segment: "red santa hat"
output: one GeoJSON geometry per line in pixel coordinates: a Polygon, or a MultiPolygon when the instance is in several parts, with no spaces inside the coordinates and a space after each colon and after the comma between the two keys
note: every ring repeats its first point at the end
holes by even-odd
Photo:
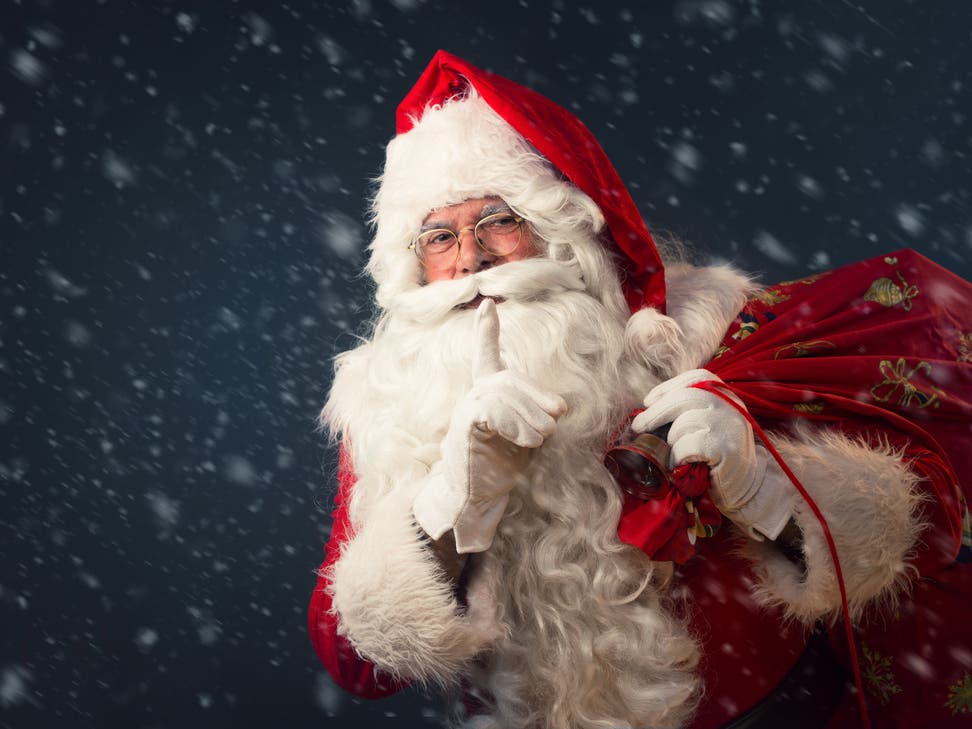
{"type": "Polygon", "coordinates": [[[538,93],[440,50],[397,109],[396,137],[388,144],[384,169],[373,204],[376,232],[369,269],[378,284],[378,304],[387,305],[394,293],[419,284],[418,262],[407,247],[429,211],[472,198],[497,194],[512,206],[531,195],[570,194],[579,190],[600,209],[593,214],[605,221],[622,265],[621,276],[623,293],[632,312],[648,306],[664,312],[665,290],[663,267],[652,239],[628,191],[593,134],[571,113],[538,93]]]}

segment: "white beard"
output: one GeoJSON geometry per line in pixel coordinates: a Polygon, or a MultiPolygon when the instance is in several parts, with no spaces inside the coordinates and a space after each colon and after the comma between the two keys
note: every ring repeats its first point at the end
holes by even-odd
{"type": "MultiPolygon", "coordinates": [[[[420,476],[440,457],[439,448],[455,405],[472,386],[473,328],[475,310],[460,308],[480,294],[502,299],[497,308],[500,321],[500,344],[503,363],[563,397],[570,411],[558,422],[557,440],[600,450],[626,415],[656,382],[645,368],[631,363],[624,353],[624,312],[614,313],[587,292],[577,265],[536,258],[506,264],[460,280],[437,282],[400,295],[393,310],[379,321],[372,339],[338,358],[334,384],[321,420],[350,444],[358,482],[375,479],[375,498],[385,494],[396,479],[420,476]]],[[[364,498],[360,487],[354,500],[364,498]]]]}
{"type": "Polygon", "coordinates": [[[399,484],[422,478],[436,459],[455,404],[472,386],[473,309],[455,308],[480,294],[499,297],[500,345],[503,363],[564,397],[569,405],[555,432],[534,455],[522,488],[514,492],[492,548],[474,559],[471,590],[494,601],[497,616],[507,633],[472,671],[471,679],[484,693],[491,711],[486,727],[558,727],[674,725],[692,709],[697,651],[684,626],[661,605],[651,564],[643,554],[619,542],[616,531],[622,503],[617,488],[601,461],[602,453],[616,429],[656,382],[646,367],[624,353],[625,313],[612,310],[587,291],[577,266],[539,258],[506,264],[465,279],[432,284],[399,296],[393,311],[379,322],[373,339],[341,357],[323,421],[349,443],[358,481],[350,504],[352,524],[366,518],[372,504],[399,484]]]}

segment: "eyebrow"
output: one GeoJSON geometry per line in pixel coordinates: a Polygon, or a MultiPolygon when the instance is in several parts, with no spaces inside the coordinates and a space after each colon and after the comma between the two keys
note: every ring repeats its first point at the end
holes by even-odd
{"type": "MultiPolygon", "coordinates": [[[[491,202],[484,205],[479,214],[479,220],[493,214],[501,212],[512,212],[510,206],[504,202],[491,202]]],[[[419,230],[419,234],[432,230],[440,229],[447,230],[451,230],[448,222],[441,220],[432,220],[423,223],[419,230]]]]}

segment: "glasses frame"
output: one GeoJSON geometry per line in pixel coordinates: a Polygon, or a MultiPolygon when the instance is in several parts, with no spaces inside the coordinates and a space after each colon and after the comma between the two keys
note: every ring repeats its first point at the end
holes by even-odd
{"type": "Polygon", "coordinates": [[[455,242],[452,247],[455,251],[455,255],[450,262],[441,268],[447,269],[459,259],[462,243],[461,238],[462,234],[468,231],[472,231],[478,247],[489,255],[501,258],[513,254],[518,248],[522,241],[522,225],[526,219],[510,211],[499,211],[483,217],[473,225],[464,227],[456,231],[446,228],[436,228],[424,231],[406,247],[414,252],[424,267],[429,268],[420,251],[419,239],[423,236],[433,233],[445,232],[453,236],[455,242]],[[486,248],[478,233],[480,226],[491,220],[500,217],[512,217],[517,225],[517,241],[511,250],[502,254],[495,253],[486,248]]]}

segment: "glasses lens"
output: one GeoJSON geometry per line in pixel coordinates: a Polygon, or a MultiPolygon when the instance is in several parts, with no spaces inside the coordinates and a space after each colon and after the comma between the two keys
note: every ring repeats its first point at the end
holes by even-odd
{"type": "Polygon", "coordinates": [[[488,216],[480,221],[476,226],[475,235],[481,246],[488,252],[494,255],[501,256],[509,255],[516,249],[520,242],[521,228],[521,221],[510,213],[505,212],[488,216]]]}
{"type": "Polygon", "coordinates": [[[456,247],[457,239],[452,231],[445,229],[435,229],[424,233],[416,240],[416,250],[420,259],[427,268],[434,269],[448,268],[454,261],[457,251],[456,247]]]}

